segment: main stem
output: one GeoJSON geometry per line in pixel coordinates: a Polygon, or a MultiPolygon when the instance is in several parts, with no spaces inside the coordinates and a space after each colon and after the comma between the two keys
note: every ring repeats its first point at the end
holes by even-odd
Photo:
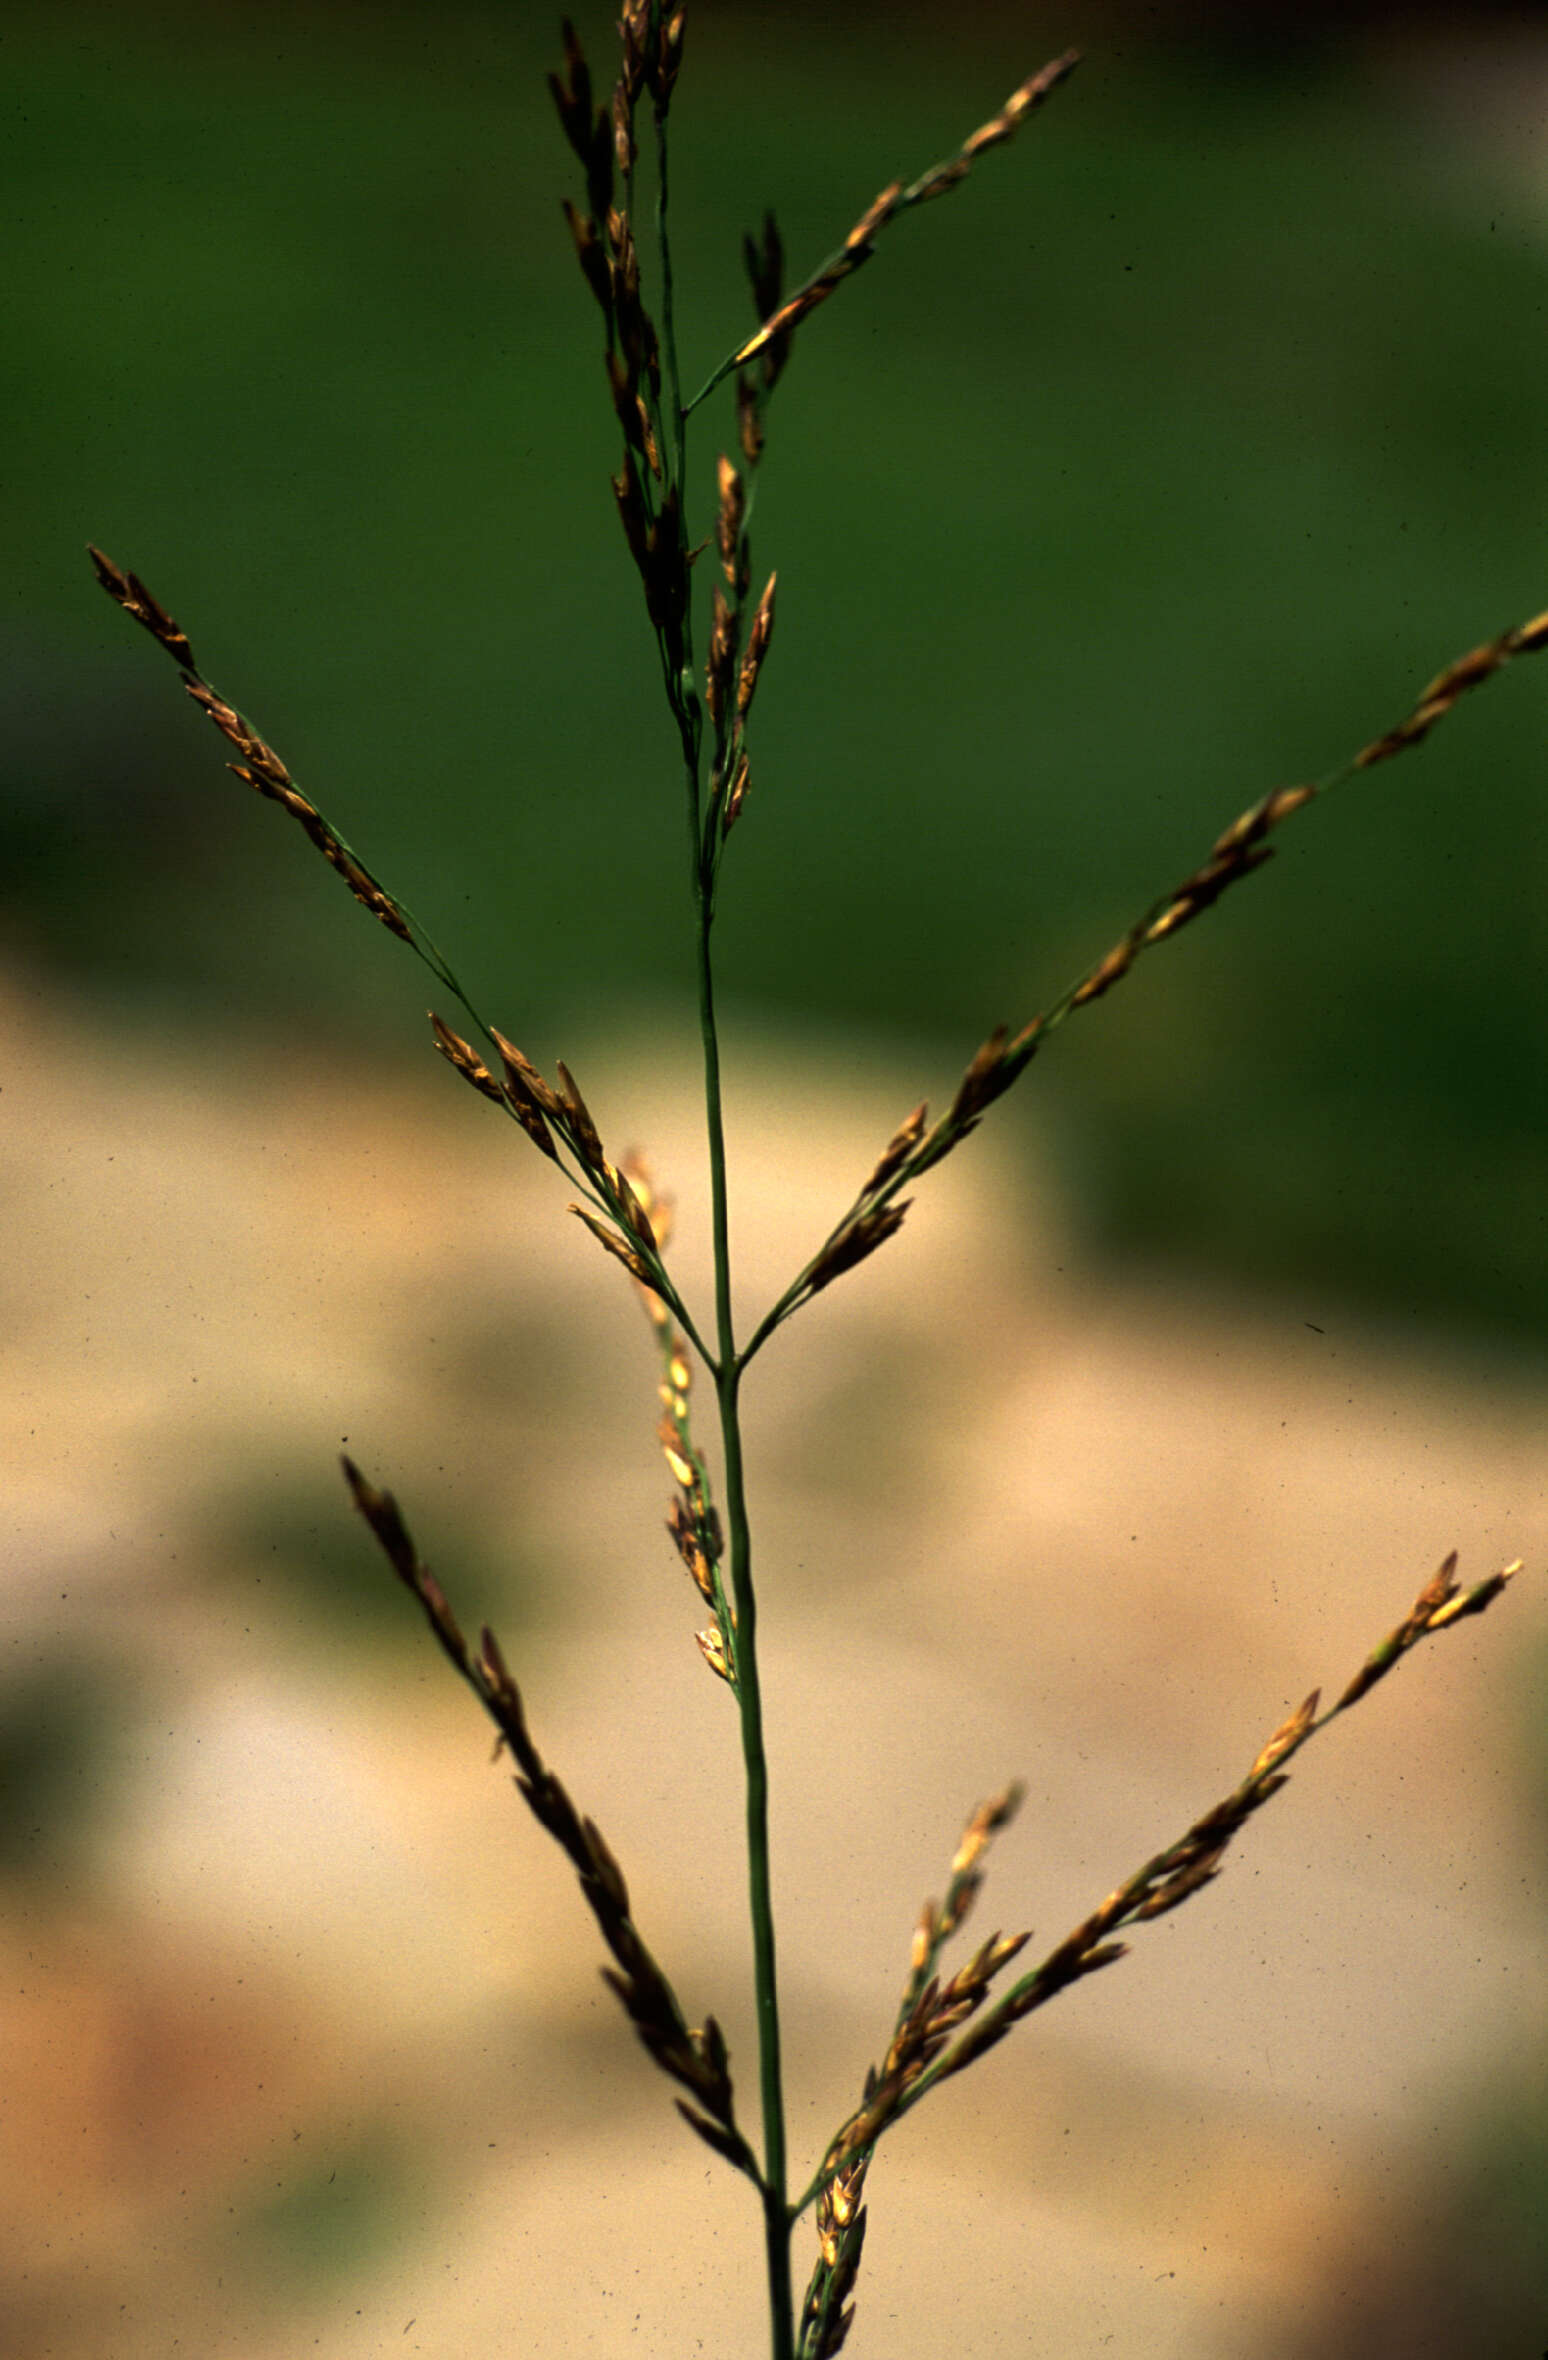
{"type": "Polygon", "coordinates": [[[773,2360],[793,2360],[794,2330],[780,2034],[768,1829],[768,1783],[756,1648],[756,1613],[738,1405],[740,1377],[732,1319],[728,1197],[707,894],[698,895],[698,978],[712,1190],[718,1348],[717,1392],[722,1436],[732,1595],[736,1614],[735,1661],[745,1774],[747,1847],[764,2135],[763,2201],[773,2360]]]}
{"type": "MultiPolygon", "coordinates": [[[[700,715],[690,674],[674,677],[664,642],[668,698],[677,721],[684,755],[691,878],[697,922],[697,966],[711,1181],[717,1334],[716,1384],[723,1448],[732,1596],[735,1616],[734,1658],[744,1760],[747,1845],[764,2143],[762,2187],[772,2360],[795,2360],[786,2146],[768,1826],[768,1782],[756,1649],[756,1612],[739,1417],[740,1369],[732,1317],[728,1192],[710,936],[713,912],[713,864],[706,858],[699,779],[700,715]]],[[[681,495],[686,485],[686,412],[682,404],[676,346],[668,207],[666,103],[663,97],[655,107],[658,171],[656,224],[662,274],[662,321],[671,428],[670,480],[681,495]]],[[[657,10],[652,7],[651,33],[659,32],[657,10]]]]}

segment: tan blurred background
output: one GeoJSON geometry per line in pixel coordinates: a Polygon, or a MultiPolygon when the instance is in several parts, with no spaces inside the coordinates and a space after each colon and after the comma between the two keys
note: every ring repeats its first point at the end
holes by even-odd
{"type": "MultiPolygon", "coordinates": [[[[0,2349],[17,2360],[761,2350],[756,2224],[745,2192],[680,2126],[596,1973],[599,1949],[562,1864],[348,1509],[340,1447],[397,1492],[464,1619],[500,1629],[544,1750],[628,1870],[647,1935],[694,2012],[725,2024],[749,2122],[757,2118],[733,1712],[694,1648],[695,1598],[663,1532],[649,1333],[618,1274],[564,1215],[564,1186],[428,1054],[419,977],[275,815],[225,791],[211,744],[126,623],[94,604],[76,546],[90,530],[170,603],[326,806],[450,943],[461,912],[498,1022],[575,1066],[610,1147],[646,1146],[678,1204],[682,1279],[709,1292],[691,1030],[669,876],[676,805],[588,734],[646,709],[605,510],[606,421],[579,454],[567,412],[596,390],[529,83],[547,22],[227,11],[195,32],[85,11],[26,18],[13,153],[28,265],[21,584],[32,653],[9,696],[0,2349]],[[475,255],[505,310],[435,275],[475,255]]],[[[1012,1775],[1027,1800],[992,1857],[980,1931],[1033,1925],[1049,1942],[1223,1792],[1317,1683],[1337,1687],[1454,1545],[1465,1579],[1520,1555],[1528,1573],[1483,1620],[1429,1645],[1306,1757],[1212,1888],[1025,2028],[888,2140],[873,2172],[855,2360],[1108,2350],[1181,2360],[1534,2350],[1548,2336],[1544,2090],[1542,683],[1526,665],[1457,714],[1397,788],[1297,822],[1308,842],[1093,1013],[922,1189],[904,1234],[772,1345],[749,1384],[793,2139],[800,2167],[884,2046],[920,1900],[939,1889],[964,1816],[1012,1775]]],[[[875,266],[770,478],[789,700],[727,889],[731,1133],[744,1314],[778,1292],[927,1088],[940,1103],[986,1025],[1062,981],[1275,778],[1334,762],[1406,704],[1428,668],[1545,602],[1531,297],[1548,265],[1548,53],[1503,19],[1312,37],[1106,11],[1063,163],[1017,146],[984,209],[875,266]],[[1304,155],[1327,216],[1286,231],[1261,316],[1317,358],[1288,393],[1272,329],[1230,309],[1256,254],[1195,260],[1221,346],[1169,322],[1194,223],[1283,214],[1304,155]],[[1082,250],[1048,298],[1027,297],[1017,171],[1082,250]],[[1101,449],[1051,457],[1090,406],[1078,368],[1117,386],[1101,449]],[[930,294],[988,259],[982,343],[930,294]]],[[[868,107],[864,17],[774,42],[758,11],[702,11],[705,139],[685,178],[748,165],[747,219],[795,155],[801,254],[872,160],[938,154],[1078,25],[985,12],[963,48],[911,19],[868,107]]]]}
{"type": "MultiPolygon", "coordinates": [[[[453,1596],[497,1615],[543,1747],[626,1861],[642,1922],[694,2008],[724,2015],[748,2109],[754,2091],[731,1716],[691,1642],[695,1602],[658,1523],[669,1490],[652,1442],[652,1350],[634,1305],[472,1095],[429,1081],[384,1088],[306,1052],[209,1066],[90,1029],[12,987],[5,1182],[20,1259],[9,1299],[10,1686],[40,1717],[6,1940],[7,2349],[93,2354],[467,2351],[758,2349],[749,2208],[691,2149],[595,1975],[597,1944],[566,1873],[489,1764],[484,1731],[348,1517],[331,1462],[340,1442],[396,1486],[453,1596]]],[[[897,1245],[771,1348],[752,1402],[796,2152],[813,2158],[883,2036],[914,1916],[972,1803],[1017,1773],[1029,1799],[996,1855],[982,1920],[1056,1934],[1228,1785],[1307,1686],[1344,1679],[1451,1542],[1474,1577],[1512,1554],[1543,1562],[1542,1391],[1309,1299],[1251,1306],[1198,1289],[1114,1282],[1070,1263],[1056,1196],[1031,1226],[990,1140],[943,1172],[897,1245]]],[[[1489,1619],[1435,1643],[1317,1748],[1211,1893],[1151,1930],[1122,1969],[1063,2001],[893,2137],[875,2169],[863,2350],[928,2351],[944,2305],[964,2351],[1256,2351],[1364,2273],[1364,2240],[1414,2262],[1462,2181],[1468,2124],[1537,2069],[1543,1997],[1530,1703],[1545,1627],[1540,1582],[1523,1581],[1489,1619]]],[[[768,1296],[855,1181],[911,1083],[744,1056],[734,1098],[749,1292],[768,1296]]],[[[683,1274],[706,1285],[690,1073],[670,1058],[651,1080],[599,1042],[580,1065],[601,1120],[643,1126],[683,1194],[683,1274]]]]}

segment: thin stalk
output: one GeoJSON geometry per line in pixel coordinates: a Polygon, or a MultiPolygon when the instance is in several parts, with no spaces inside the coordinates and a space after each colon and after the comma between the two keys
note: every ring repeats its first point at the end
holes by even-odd
{"type": "MultiPolygon", "coordinates": [[[[764,2146],[762,2189],[772,2360],[795,2360],[786,2146],[768,1821],[768,1781],[756,1648],[756,1611],[739,1416],[740,1377],[732,1313],[728,1191],[711,949],[713,866],[704,838],[699,773],[701,714],[691,669],[667,685],[684,752],[711,1185],[718,1355],[713,1366],[721,1428],[735,1634],[736,1689],[744,1760],[746,1828],[764,2146]]],[[[669,238],[666,106],[658,101],[655,111],[658,179],[655,223],[662,280],[662,346],[672,442],[668,468],[681,500],[686,487],[686,425],[676,345],[673,278],[669,238]]]]}
{"type": "MultiPolygon", "coordinates": [[[[780,2032],[768,1828],[768,1781],[756,1647],[756,1611],[739,1416],[739,1375],[732,1313],[728,1197],[708,905],[695,864],[695,884],[698,909],[698,978],[712,1190],[718,1348],[717,1393],[722,1436],[732,1595],[736,1614],[736,1693],[740,1714],[745,1777],[747,1847],[764,2135],[763,2196],[773,2360],[793,2360],[794,2325],[780,2032]]],[[[697,810],[696,776],[689,804],[697,810]]]]}

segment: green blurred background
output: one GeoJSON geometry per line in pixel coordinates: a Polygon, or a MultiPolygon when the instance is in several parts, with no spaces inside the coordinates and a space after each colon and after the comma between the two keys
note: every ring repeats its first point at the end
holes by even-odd
{"type": "MultiPolygon", "coordinates": [[[[890,177],[945,154],[1043,55],[1084,36],[1088,62],[1032,129],[946,201],[897,225],[868,269],[804,329],[774,407],[754,563],[781,571],[780,633],[758,712],[756,798],[733,849],[720,946],[731,1031],[796,1027],[838,1058],[904,1045],[938,1092],[996,1020],[1025,1021],[1267,786],[1327,770],[1396,718],[1442,662],[1548,603],[1548,263],[1540,119],[1510,19],[1377,23],[1217,11],[1189,19],[1048,8],[870,17],[703,5],[674,165],[685,372],[695,381],[749,319],[738,241],[772,201],[799,276],[890,177]]],[[[546,8],[53,8],[11,16],[6,172],[16,230],[7,345],[13,663],[5,694],[4,922],[13,950],[153,1026],[308,1029],[375,1059],[423,1056],[423,980],[274,813],[234,788],[166,663],[93,588],[85,539],[142,573],[190,632],[203,665],[448,949],[501,1023],[542,1059],[594,1029],[691,1022],[678,787],[648,637],[605,480],[615,457],[594,316],[557,209],[569,170],[542,84],[555,38],[546,8]]],[[[1544,676],[1526,664],[1461,710],[1432,743],[1288,829],[1277,863],[1062,1038],[1006,1112],[1052,1146],[1091,1252],[1155,1258],[1540,1344],[1544,1328],[1544,676]]],[[[725,402],[696,421],[699,483],[730,432],[725,402]]]]}

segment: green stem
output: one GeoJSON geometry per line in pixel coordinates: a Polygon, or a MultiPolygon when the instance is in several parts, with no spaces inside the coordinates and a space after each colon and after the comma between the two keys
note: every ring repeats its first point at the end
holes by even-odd
{"type": "MultiPolygon", "coordinates": [[[[773,2360],[793,2360],[794,2327],[780,2033],[768,1828],[768,1782],[756,1648],[756,1605],[743,1468],[738,1396],[740,1383],[732,1313],[727,1179],[708,909],[695,862],[698,909],[698,977],[712,1189],[718,1347],[717,1392],[722,1436],[732,1595],[736,1614],[735,1655],[745,1774],[747,1845],[764,2136],[763,2193],[773,2360]]],[[[690,822],[697,850],[697,778],[690,799],[690,822]]]]}
{"type": "MultiPolygon", "coordinates": [[[[683,745],[692,888],[696,912],[697,962],[711,1184],[718,1355],[713,1365],[722,1437],[732,1596],[734,1606],[736,1686],[744,1758],[747,1846],[764,2144],[762,2194],[772,2360],[795,2360],[795,2338],[775,1942],[768,1830],[768,1781],[756,1648],[756,1611],[739,1416],[740,1377],[732,1313],[728,1191],[711,949],[713,866],[704,839],[699,773],[701,718],[690,669],[668,681],[668,693],[683,745]]],[[[672,436],[668,467],[682,501],[686,485],[686,411],[682,403],[675,330],[673,277],[667,227],[668,187],[665,103],[655,109],[658,169],[656,227],[662,275],[663,360],[672,436]]]]}

